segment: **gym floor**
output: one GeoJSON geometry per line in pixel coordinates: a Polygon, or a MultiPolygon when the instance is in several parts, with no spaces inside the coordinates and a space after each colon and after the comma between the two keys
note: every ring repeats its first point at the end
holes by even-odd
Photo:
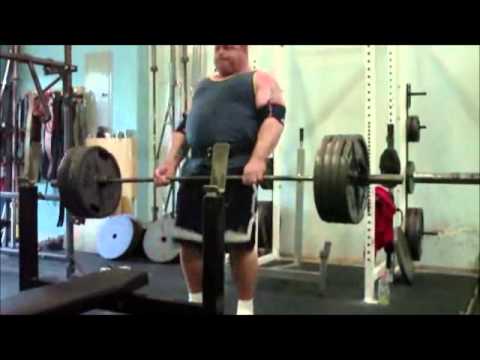
{"type": "MultiPolygon", "coordinates": [[[[363,290],[363,268],[329,265],[326,295],[322,296],[318,295],[318,286],[311,281],[312,276],[295,275],[289,279],[272,278],[264,274],[259,274],[255,304],[255,311],[257,315],[292,314],[460,314],[466,311],[470,300],[478,283],[478,278],[471,276],[417,273],[413,286],[395,284],[391,291],[391,303],[387,306],[366,304],[362,302],[363,290]]],[[[94,272],[103,266],[114,266],[129,265],[134,269],[149,272],[150,284],[137,292],[164,299],[185,301],[187,294],[179,264],[160,265],[151,263],[144,259],[135,259],[127,261],[108,261],[95,254],[77,252],[75,255],[77,270],[84,274],[94,272]]],[[[0,254],[0,299],[15,295],[18,291],[18,256],[0,254]]],[[[41,278],[65,279],[65,261],[40,259],[39,264],[41,278]]],[[[226,276],[226,314],[234,314],[236,305],[236,293],[227,267],[226,276]]],[[[86,314],[111,314],[107,312],[93,310],[86,314]]],[[[477,302],[475,313],[480,314],[479,307],[477,302]]],[[[313,270],[318,266],[305,264],[313,270]]]]}

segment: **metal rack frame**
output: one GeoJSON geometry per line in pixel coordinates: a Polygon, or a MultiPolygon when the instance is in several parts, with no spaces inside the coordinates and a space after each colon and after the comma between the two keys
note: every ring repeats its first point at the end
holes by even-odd
{"type": "MultiPolygon", "coordinates": [[[[10,53],[0,52],[0,58],[5,59],[13,64],[12,71],[12,79],[14,88],[12,96],[13,106],[13,116],[16,117],[16,103],[17,97],[16,88],[18,77],[18,63],[27,64],[42,105],[48,115],[41,120],[45,122],[49,120],[50,116],[47,103],[46,105],[45,92],[61,80],[63,87],[64,100],[62,106],[62,111],[64,122],[64,150],[65,152],[72,147],[72,99],[73,95],[72,78],[72,73],[77,71],[77,66],[72,64],[72,45],[64,45],[64,62],[55,61],[55,60],[36,57],[26,54],[20,54],[20,49],[18,45],[12,45],[10,53]],[[46,74],[58,74],[59,76],[51,83],[46,88],[42,89],[34,65],[39,65],[43,67],[46,74]]],[[[67,278],[71,277],[75,271],[74,252],[73,221],[71,216],[67,210],[66,214],[65,235],[67,267],[67,278]]],[[[16,220],[17,216],[15,210],[17,205],[15,199],[12,200],[12,211],[10,215],[11,221],[11,240],[15,243],[17,225],[16,220]]],[[[18,177],[16,173],[16,164],[14,163],[12,169],[12,186],[11,191],[15,193],[18,189],[18,177]]],[[[14,139],[15,133],[18,129],[14,128],[14,139]]]]}

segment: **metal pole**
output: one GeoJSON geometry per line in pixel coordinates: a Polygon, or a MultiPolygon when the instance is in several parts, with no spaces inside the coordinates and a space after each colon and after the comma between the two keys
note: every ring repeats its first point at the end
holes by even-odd
{"type": "MultiPolygon", "coordinates": [[[[0,103],[7,85],[9,77],[10,71],[11,60],[7,60],[5,66],[4,73],[2,77],[0,92],[0,103]]],[[[0,228],[0,246],[6,245],[7,236],[8,230],[0,228]]],[[[5,217],[7,210],[6,210],[8,206],[8,202],[4,202],[6,203],[2,203],[1,216],[2,220],[5,217]]],[[[5,170],[2,164],[0,167],[0,178],[3,178],[5,174],[4,175],[5,170]]],[[[4,126],[4,124],[0,124],[0,126],[4,126]]],[[[8,224],[9,226],[9,221],[8,224]]]]}
{"type": "MultiPolygon", "coordinates": [[[[72,114],[71,103],[73,94],[72,81],[72,75],[71,71],[65,71],[63,77],[63,89],[64,99],[62,108],[63,110],[64,132],[64,154],[72,147],[72,114]]],[[[73,228],[73,221],[70,213],[67,209],[65,213],[66,218],[65,227],[65,238],[67,262],[66,276],[69,278],[75,273],[74,249],[73,228]]],[[[65,45],[64,48],[65,63],[67,67],[71,67],[72,61],[72,45],[65,45]]]]}
{"type": "Polygon", "coordinates": [[[8,82],[8,77],[10,69],[11,60],[7,60],[7,62],[5,68],[4,74],[2,78],[2,80],[0,92],[0,102],[2,98],[7,84],[8,82]]]}
{"type": "MultiPolygon", "coordinates": [[[[365,83],[364,91],[365,97],[365,130],[370,164],[372,159],[376,159],[375,148],[376,141],[375,138],[376,112],[376,78],[375,47],[367,44],[364,49],[365,83]]],[[[368,200],[366,224],[366,235],[364,247],[364,302],[369,303],[376,303],[375,290],[375,283],[376,279],[374,275],[375,263],[375,246],[374,242],[375,232],[375,195],[373,187],[370,187],[368,200]]]]}
{"type": "Polygon", "coordinates": [[[8,240],[7,236],[9,228],[10,222],[9,220],[5,220],[8,218],[8,211],[7,213],[8,206],[8,202],[4,202],[2,206],[0,217],[1,221],[4,225],[0,227],[0,247],[6,247],[8,244],[8,240]]]}
{"type": "Polygon", "coordinates": [[[183,85],[184,95],[184,107],[183,111],[186,112],[188,111],[188,68],[187,68],[189,60],[188,53],[188,46],[183,44],[182,49],[182,55],[181,59],[183,66],[183,81],[184,87],[183,85]]]}
{"type": "MultiPolygon", "coordinates": [[[[63,63],[53,60],[34,57],[30,55],[17,53],[9,53],[11,54],[0,52],[0,58],[14,60],[15,62],[26,63],[30,62],[34,64],[39,65],[53,67],[57,68],[61,70],[72,71],[77,71],[77,67],[66,61],[63,63]]],[[[19,45],[13,45],[15,47],[19,45]]]]}
{"type": "MultiPolygon", "coordinates": [[[[158,162],[158,158],[156,157],[157,151],[157,129],[156,106],[156,77],[158,69],[157,63],[156,52],[156,46],[151,46],[151,65],[150,69],[152,73],[152,107],[153,117],[152,115],[153,123],[153,143],[154,169],[158,162]]],[[[152,220],[156,221],[158,217],[157,191],[156,187],[153,187],[153,197],[152,216],[152,220]]],[[[160,150],[160,143],[158,147],[160,150]]]]}
{"type": "MultiPolygon", "coordinates": [[[[295,234],[294,252],[295,264],[300,265],[301,264],[303,249],[303,220],[304,198],[304,191],[303,182],[299,181],[296,185],[296,205],[295,230],[294,234],[295,234]]],[[[305,150],[303,146],[303,127],[300,130],[300,142],[299,147],[297,153],[297,176],[301,178],[304,174],[305,166],[305,150]]]]}
{"type": "MultiPolygon", "coordinates": [[[[404,121],[405,141],[406,145],[405,146],[405,164],[408,164],[410,159],[409,152],[409,146],[410,142],[407,139],[408,129],[409,109],[411,104],[410,91],[410,84],[406,84],[406,101],[405,114],[405,118],[404,118],[400,120],[404,121]]],[[[405,209],[408,209],[408,199],[409,201],[408,194],[409,196],[408,191],[405,191],[405,209]]],[[[408,178],[407,177],[405,185],[405,189],[407,189],[408,178]]]]}
{"type": "Polygon", "coordinates": [[[163,144],[163,140],[166,128],[170,114],[171,108],[171,99],[169,99],[166,112],[165,111],[164,121],[162,127],[159,143],[159,145],[156,151],[155,158],[156,159],[158,160],[160,157],[160,153],[161,145],[163,144]]]}
{"type": "MultiPolygon", "coordinates": [[[[17,182],[17,154],[16,150],[17,146],[17,138],[19,130],[17,119],[17,92],[18,70],[18,65],[15,60],[12,65],[12,79],[11,77],[12,85],[12,130],[13,128],[12,137],[12,145],[11,154],[12,154],[10,190],[15,192],[18,191],[17,182]]],[[[10,235],[10,247],[14,248],[16,247],[17,233],[17,201],[13,199],[10,203],[11,210],[10,213],[11,220],[10,235]]],[[[11,50],[14,55],[20,51],[20,45],[13,45],[11,50]]]]}
{"type": "Polygon", "coordinates": [[[202,232],[204,237],[203,250],[203,274],[202,278],[203,298],[203,308],[208,315],[220,315],[224,313],[224,268],[225,246],[224,236],[225,228],[225,209],[224,198],[222,194],[211,192],[207,192],[202,201],[203,214],[205,215],[202,221],[202,232]]]}
{"type": "MultiPolygon", "coordinates": [[[[66,255],[53,253],[45,252],[38,252],[38,258],[47,259],[52,260],[65,261],[67,260],[66,255]]],[[[0,248],[0,253],[4,254],[13,255],[19,255],[19,250],[17,249],[0,248]]]]}
{"type": "Polygon", "coordinates": [[[22,291],[34,287],[39,275],[38,258],[38,232],[37,223],[38,219],[37,214],[38,209],[37,186],[21,185],[19,191],[19,224],[20,230],[19,235],[19,289],[22,291]]]}
{"type": "MultiPolygon", "coordinates": [[[[175,128],[176,105],[175,102],[175,92],[177,80],[176,69],[176,46],[172,45],[171,48],[171,95],[170,93],[171,99],[172,112],[171,118],[171,122],[172,132],[175,128]]],[[[176,211],[175,198],[175,182],[172,182],[171,188],[172,196],[172,212],[174,215],[176,211]]]]}
{"type": "MultiPolygon", "coordinates": [[[[40,193],[38,193],[38,199],[42,200],[51,201],[60,201],[60,197],[56,195],[47,195],[40,193]]],[[[16,199],[19,197],[19,193],[17,192],[0,192],[0,198],[7,199],[16,199]]]]}

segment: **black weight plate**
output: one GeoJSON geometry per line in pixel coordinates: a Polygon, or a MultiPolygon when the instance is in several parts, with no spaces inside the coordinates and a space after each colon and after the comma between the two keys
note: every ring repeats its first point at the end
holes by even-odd
{"type": "Polygon", "coordinates": [[[72,154],[71,158],[70,169],[68,175],[68,183],[70,194],[70,199],[71,203],[70,205],[72,214],[82,218],[91,218],[91,214],[85,207],[82,200],[83,194],[82,189],[78,186],[77,181],[82,175],[79,171],[79,166],[78,164],[82,162],[89,148],[86,146],[82,146],[80,147],[76,147],[72,154]]]}
{"type": "Polygon", "coordinates": [[[396,150],[391,148],[386,148],[383,152],[380,158],[380,167],[381,173],[386,174],[401,174],[401,164],[400,159],[396,150]]]}
{"type": "Polygon", "coordinates": [[[68,175],[70,170],[71,162],[71,158],[75,149],[71,149],[65,153],[59,164],[57,171],[57,185],[59,192],[60,198],[62,202],[67,208],[70,212],[69,206],[66,205],[69,203],[70,187],[69,189],[68,175]]]}
{"type": "Polygon", "coordinates": [[[407,141],[410,142],[419,142],[420,140],[420,121],[418,116],[413,115],[408,117],[407,128],[407,141]]]}
{"type": "Polygon", "coordinates": [[[368,177],[368,151],[361,135],[338,135],[325,138],[317,154],[314,173],[314,194],[318,212],[323,221],[327,222],[356,224],[360,222],[363,218],[368,198],[368,187],[355,184],[351,178],[352,172],[364,177],[368,177]]]}
{"type": "Polygon", "coordinates": [[[363,177],[368,177],[369,169],[368,153],[366,145],[361,135],[338,135],[324,137],[321,146],[317,152],[314,171],[314,197],[317,211],[321,219],[327,222],[358,224],[363,218],[368,199],[368,186],[361,186],[354,183],[351,178],[352,172],[363,177]]]}
{"type": "Polygon", "coordinates": [[[322,143],[317,151],[314,166],[314,178],[313,185],[314,199],[318,215],[323,220],[329,222],[330,218],[328,196],[328,190],[327,185],[329,181],[329,175],[326,169],[326,163],[330,161],[329,159],[330,153],[326,151],[331,145],[332,136],[326,136],[322,139],[322,143]]]}
{"type": "Polygon", "coordinates": [[[331,206],[330,207],[332,218],[332,222],[337,223],[348,223],[348,210],[345,198],[345,189],[346,187],[343,181],[343,176],[346,170],[342,168],[342,158],[344,149],[349,137],[348,135],[337,135],[332,141],[332,146],[330,149],[331,152],[329,170],[330,177],[329,194],[331,206]]]}
{"type": "Polygon", "coordinates": [[[337,140],[335,136],[332,136],[329,140],[326,146],[322,165],[323,167],[322,173],[323,181],[322,179],[323,184],[320,190],[322,195],[325,212],[325,221],[330,222],[335,221],[335,200],[333,195],[333,191],[331,187],[332,168],[332,158],[334,154],[333,149],[337,140]]]}
{"type": "Polygon", "coordinates": [[[396,256],[401,270],[402,279],[406,281],[409,285],[413,284],[414,275],[415,271],[414,264],[412,260],[409,247],[405,236],[403,232],[400,227],[395,228],[396,236],[395,242],[394,244],[396,256]]]}
{"type": "Polygon", "coordinates": [[[420,261],[422,253],[422,243],[424,228],[423,209],[419,208],[408,208],[406,214],[405,231],[405,235],[407,240],[413,261],[420,261]]]}
{"type": "Polygon", "coordinates": [[[369,173],[368,156],[367,148],[362,136],[358,135],[353,135],[349,137],[344,149],[342,159],[342,177],[341,181],[343,188],[346,213],[345,218],[345,223],[359,224],[362,220],[368,203],[369,187],[364,185],[359,185],[352,180],[350,174],[355,174],[361,178],[367,178],[369,173]]]}
{"type": "Polygon", "coordinates": [[[57,174],[57,182],[61,198],[64,205],[72,214],[80,217],[84,217],[84,213],[80,207],[78,191],[72,181],[72,165],[77,158],[82,157],[86,150],[86,147],[75,147],[68,150],[60,163],[57,174]]]}
{"type": "Polygon", "coordinates": [[[345,195],[347,185],[344,180],[344,176],[347,171],[344,169],[343,154],[345,146],[348,141],[348,137],[340,135],[335,137],[333,141],[334,145],[333,144],[330,166],[329,165],[330,181],[329,187],[331,190],[330,195],[330,201],[333,206],[331,206],[331,211],[333,218],[333,222],[338,223],[348,223],[348,206],[345,195]]]}
{"type": "MultiPolygon", "coordinates": [[[[360,134],[355,136],[356,139],[354,148],[354,155],[353,157],[355,160],[354,166],[352,170],[356,172],[358,176],[364,178],[368,178],[370,173],[368,148],[363,137],[360,134]]],[[[362,186],[358,185],[354,187],[355,191],[356,201],[355,209],[356,209],[358,218],[357,219],[358,223],[362,220],[366,209],[368,204],[369,192],[369,186],[366,185],[362,186]]]]}
{"type": "Polygon", "coordinates": [[[410,161],[408,161],[406,168],[406,186],[407,194],[413,194],[415,187],[414,175],[415,171],[415,166],[414,162],[410,161]]]}
{"type": "Polygon", "coordinates": [[[99,146],[88,147],[83,153],[79,153],[72,159],[71,174],[71,180],[75,188],[81,210],[84,214],[83,217],[88,218],[102,218],[113,214],[117,208],[121,198],[122,188],[122,183],[113,183],[101,184],[97,182],[97,178],[120,178],[121,175],[119,167],[113,155],[105,149],[99,146]]]}
{"type": "Polygon", "coordinates": [[[322,198],[324,199],[325,215],[325,222],[337,222],[338,218],[337,210],[338,210],[337,200],[335,195],[334,182],[332,178],[336,176],[335,171],[336,170],[334,166],[335,160],[335,148],[339,146],[339,142],[342,137],[343,136],[337,135],[330,138],[325,150],[325,154],[323,162],[323,174],[324,184],[321,189],[322,198]]]}

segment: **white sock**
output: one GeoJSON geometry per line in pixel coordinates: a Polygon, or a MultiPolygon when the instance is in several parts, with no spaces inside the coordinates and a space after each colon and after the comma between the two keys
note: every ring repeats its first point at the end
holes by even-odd
{"type": "Polygon", "coordinates": [[[202,304],[203,302],[203,294],[202,292],[194,293],[190,293],[189,291],[188,296],[188,301],[192,303],[197,303],[202,304]]]}
{"type": "Polygon", "coordinates": [[[253,306],[254,308],[253,299],[249,299],[251,300],[238,300],[237,311],[237,315],[254,315],[254,311],[253,306]]]}

